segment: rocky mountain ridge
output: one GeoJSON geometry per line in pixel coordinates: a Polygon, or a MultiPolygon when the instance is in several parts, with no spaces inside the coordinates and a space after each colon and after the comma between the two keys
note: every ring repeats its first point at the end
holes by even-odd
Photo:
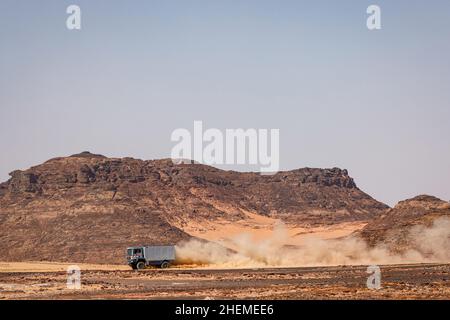
{"type": "Polygon", "coordinates": [[[245,211],[282,220],[289,224],[306,225],[323,225],[353,221],[368,221],[383,213],[389,207],[372,198],[359,189],[347,171],[338,168],[326,169],[307,168],[267,175],[226,171],[200,164],[175,164],[169,159],[147,161],[130,158],[110,158],[86,152],[67,157],[54,158],[27,170],[11,172],[9,181],[0,184],[0,241],[3,247],[0,256],[1,260],[42,260],[123,263],[123,248],[130,245],[150,243],[160,244],[175,243],[191,236],[182,230],[185,225],[194,221],[200,224],[204,221],[219,220],[228,223],[246,218],[245,211]]]}

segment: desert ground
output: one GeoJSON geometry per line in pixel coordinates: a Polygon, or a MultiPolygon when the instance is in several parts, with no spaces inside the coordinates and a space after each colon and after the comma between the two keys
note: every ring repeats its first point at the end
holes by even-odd
{"type": "Polygon", "coordinates": [[[366,283],[368,275],[366,266],[307,267],[299,268],[218,269],[194,268],[187,266],[176,266],[166,270],[152,269],[133,271],[122,265],[79,265],[81,269],[81,289],[67,289],[67,275],[65,268],[71,264],[35,263],[0,263],[0,299],[450,299],[450,264],[389,265],[381,267],[381,289],[368,289],[366,283]]]}
{"type": "MultiPolygon", "coordinates": [[[[125,264],[101,264],[42,262],[0,262],[0,299],[445,299],[450,300],[450,264],[444,263],[389,264],[381,265],[381,289],[367,289],[367,265],[282,267],[269,267],[256,265],[200,264],[187,264],[175,265],[168,269],[151,268],[134,272],[125,264]],[[72,289],[67,287],[67,268],[72,265],[78,265],[81,271],[81,289],[72,289]]],[[[269,227],[276,223],[272,219],[249,216],[250,222],[238,222],[231,226],[209,225],[205,228],[191,224],[191,233],[206,239],[219,242],[233,249],[233,237],[243,233],[249,234],[258,242],[273,237],[269,227]]],[[[344,237],[361,228],[361,223],[345,223],[338,226],[310,228],[287,228],[289,245],[301,245],[310,234],[322,239],[337,239],[344,237]]]]}

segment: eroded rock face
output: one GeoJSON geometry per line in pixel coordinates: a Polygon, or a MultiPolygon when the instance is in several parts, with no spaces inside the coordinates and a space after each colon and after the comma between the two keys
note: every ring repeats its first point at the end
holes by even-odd
{"type": "Polygon", "coordinates": [[[38,182],[38,177],[36,174],[29,172],[24,172],[18,170],[10,173],[11,179],[8,184],[8,188],[10,192],[15,193],[20,193],[24,192],[33,193],[41,191],[38,182]]]}
{"type": "Polygon", "coordinates": [[[119,263],[123,262],[123,248],[130,245],[153,243],[175,243],[190,236],[181,230],[187,222],[219,219],[230,222],[246,218],[245,211],[276,218],[295,224],[323,225],[340,222],[372,219],[388,208],[358,189],[346,170],[308,168],[279,173],[270,176],[221,170],[200,164],[188,164],[174,165],[170,159],[147,161],[130,158],[116,159],[85,152],[65,158],[56,158],[24,171],[13,171],[10,180],[0,185],[0,240],[4,248],[0,253],[0,260],[48,260],[119,263]],[[102,246],[102,255],[87,254],[85,250],[94,250],[96,246],[102,246]]]}
{"type": "MultiPolygon", "coordinates": [[[[366,225],[358,234],[362,236],[370,245],[374,246],[382,244],[393,252],[399,253],[403,253],[410,249],[420,247],[420,243],[413,243],[414,240],[423,241],[433,241],[433,239],[421,239],[425,232],[429,232],[432,236],[434,227],[440,234],[435,240],[442,240],[442,236],[445,236],[445,230],[438,230],[440,226],[435,224],[450,218],[450,203],[429,195],[421,195],[410,199],[401,201],[393,208],[388,210],[383,214],[366,225]]],[[[446,233],[450,236],[450,230],[446,233]]]]}
{"type": "Polygon", "coordinates": [[[397,212],[397,214],[403,213],[410,214],[418,213],[422,214],[426,213],[431,210],[450,209],[450,203],[442,200],[436,197],[428,195],[420,195],[413,198],[399,202],[394,208],[397,212]]]}

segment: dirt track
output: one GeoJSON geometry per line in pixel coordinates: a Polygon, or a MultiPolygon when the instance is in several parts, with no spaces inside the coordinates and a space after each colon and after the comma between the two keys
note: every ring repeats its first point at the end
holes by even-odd
{"type": "Polygon", "coordinates": [[[378,290],[369,290],[366,286],[367,275],[365,266],[297,268],[213,270],[188,269],[146,270],[140,272],[119,270],[115,271],[102,270],[82,271],[82,286],[80,290],[70,290],[66,288],[66,272],[0,272],[0,299],[248,299],[450,299],[450,264],[443,265],[416,265],[382,266],[382,288],[378,290]]]}

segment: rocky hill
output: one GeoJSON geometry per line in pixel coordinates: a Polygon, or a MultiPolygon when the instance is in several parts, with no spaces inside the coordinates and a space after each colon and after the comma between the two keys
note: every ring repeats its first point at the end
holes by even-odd
{"type": "Polygon", "coordinates": [[[0,260],[14,261],[29,260],[45,260],[105,263],[123,263],[124,249],[127,245],[175,243],[191,236],[182,230],[184,226],[192,221],[200,222],[220,219],[229,222],[245,219],[245,211],[284,220],[289,224],[320,225],[351,221],[369,221],[389,208],[361,191],[345,169],[315,169],[307,168],[284,172],[269,176],[256,173],[242,173],[222,170],[199,164],[173,164],[170,159],[145,161],[131,158],[108,158],[86,152],[68,157],[55,158],[24,171],[14,171],[7,182],[0,184],[0,241],[2,245],[0,260]]]}
{"type": "MultiPolygon", "coordinates": [[[[434,248],[441,247],[445,250],[449,251],[450,239],[450,203],[429,195],[421,195],[410,199],[400,202],[393,208],[388,210],[383,214],[369,223],[359,233],[372,247],[381,244],[386,247],[391,251],[397,253],[403,253],[411,248],[416,250],[427,247],[428,252],[434,248]],[[437,243],[443,241],[447,243],[437,243]]],[[[450,255],[450,250],[447,255],[450,255]]]]}

